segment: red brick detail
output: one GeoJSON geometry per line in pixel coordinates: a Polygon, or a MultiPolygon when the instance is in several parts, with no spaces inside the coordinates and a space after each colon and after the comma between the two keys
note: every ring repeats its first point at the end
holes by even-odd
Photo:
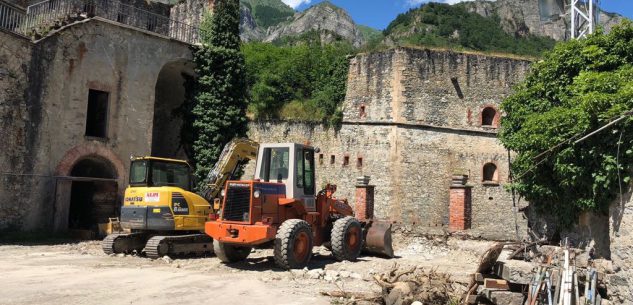
{"type": "Polygon", "coordinates": [[[472,210],[471,187],[451,187],[449,198],[450,201],[449,206],[449,231],[453,232],[458,231],[466,230],[471,228],[471,213],[472,210]]]}
{"type": "Polygon", "coordinates": [[[374,210],[374,186],[370,185],[369,186],[365,185],[366,186],[356,186],[355,199],[355,217],[360,220],[365,220],[373,218],[374,210]]]}
{"type": "Polygon", "coordinates": [[[83,159],[94,157],[106,160],[116,169],[117,179],[124,182],[126,175],[125,166],[115,153],[103,144],[98,142],[88,142],[76,146],[66,152],[66,153],[57,166],[55,171],[55,175],[60,176],[69,176],[75,164],[83,159]]]}

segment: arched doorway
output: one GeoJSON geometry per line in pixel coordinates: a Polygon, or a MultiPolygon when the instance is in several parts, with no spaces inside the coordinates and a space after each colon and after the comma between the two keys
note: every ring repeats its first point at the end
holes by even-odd
{"type": "Polygon", "coordinates": [[[118,190],[117,175],[114,167],[108,160],[98,157],[92,156],[80,160],[71,168],[71,176],[65,178],[71,181],[70,203],[68,211],[68,229],[73,230],[83,230],[97,233],[99,230],[99,224],[106,224],[110,217],[118,217],[119,213],[118,190]]]}
{"type": "Polygon", "coordinates": [[[168,63],[162,67],[157,80],[155,90],[155,95],[152,137],[152,156],[183,159],[187,159],[186,149],[182,147],[181,134],[183,123],[183,106],[186,96],[186,82],[188,78],[192,78],[194,74],[192,62],[187,60],[179,60],[168,63]]]}

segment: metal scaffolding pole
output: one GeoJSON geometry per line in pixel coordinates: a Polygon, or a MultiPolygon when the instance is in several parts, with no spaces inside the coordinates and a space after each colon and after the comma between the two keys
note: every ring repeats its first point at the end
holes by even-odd
{"type": "Polygon", "coordinates": [[[594,32],[599,22],[599,4],[600,0],[571,0],[571,39],[577,39],[584,38],[594,32]]]}

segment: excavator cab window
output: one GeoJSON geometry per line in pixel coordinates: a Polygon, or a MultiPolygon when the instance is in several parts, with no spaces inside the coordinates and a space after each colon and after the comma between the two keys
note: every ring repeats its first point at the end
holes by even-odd
{"type": "Polygon", "coordinates": [[[178,187],[188,191],[191,189],[191,170],[187,164],[156,160],[137,160],[132,162],[130,173],[130,185],[135,186],[147,186],[151,187],[170,186],[178,187]]]}
{"type": "Polygon", "coordinates": [[[134,161],[131,163],[130,176],[130,184],[133,185],[145,185],[146,183],[147,171],[147,167],[148,161],[144,160],[140,160],[138,161],[134,161]]]}

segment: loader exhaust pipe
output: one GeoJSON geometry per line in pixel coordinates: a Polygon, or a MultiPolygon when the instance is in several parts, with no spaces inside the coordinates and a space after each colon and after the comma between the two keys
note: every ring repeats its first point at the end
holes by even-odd
{"type": "Polygon", "coordinates": [[[355,198],[355,217],[364,223],[364,244],[363,251],[367,253],[390,257],[394,257],[391,232],[392,223],[388,221],[374,219],[374,186],[369,184],[370,176],[363,176],[357,178],[355,198]]]}

